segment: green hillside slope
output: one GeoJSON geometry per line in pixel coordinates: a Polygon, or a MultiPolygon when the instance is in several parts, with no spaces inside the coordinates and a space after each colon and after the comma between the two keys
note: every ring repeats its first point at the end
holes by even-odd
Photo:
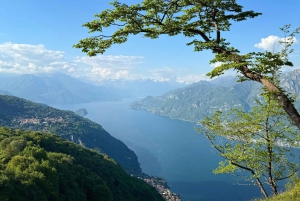
{"type": "Polygon", "coordinates": [[[206,115],[211,114],[218,110],[226,111],[234,107],[240,107],[248,111],[254,102],[254,98],[253,94],[260,90],[259,85],[252,82],[246,82],[236,85],[228,87],[222,86],[216,86],[206,81],[200,81],[200,82],[175,90],[169,92],[157,97],[150,96],[140,101],[135,102],[130,105],[130,109],[141,109],[146,110],[154,114],[171,117],[171,118],[184,120],[197,122],[206,115]]]}
{"type": "MultiPolygon", "coordinates": [[[[248,112],[252,106],[256,104],[255,99],[258,98],[261,91],[262,86],[258,83],[250,81],[240,83],[237,83],[235,77],[221,77],[209,82],[205,81],[201,81],[185,87],[170,91],[160,96],[149,96],[139,101],[134,102],[130,106],[131,109],[139,109],[146,110],[152,113],[172,118],[195,122],[199,122],[204,116],[208,116],[214,113],[216,110],[227,111],[233,108],[239,107],[248,112]]],[[[300,69],[283,74],[280,79],[282,87],[290,93],[298,96],[300,92],[300,69]]],[[[300,108],[300,97],[298,97],[295,104],[297,108],[300,108]]]]}
{"type": "Polygon", "coordinates": [[[0,126],[4,126],[29,130],[41,131],[56,134],[63,138],[85,146],[86,147],[95,149],[106,154],[118,162],[128,173],[137,175],[142,174],[140,166],[137,157],[133,151],[131,150],[122,142],[113,137],[99,125],[85,118],[81,117],[70,111],[64,111],[53,108],[46,105],[33,103],[33,102],[12,96],[0,95],[0,126]]]}
{"type": "Polygon", "coordinates": [[[55,135],[37,132],[16,130],[0,127],[0,201],[88,201],[128,201],[132,200],[141,201],[155,201],[164,200],[155,189],[141,180],[128,175],[117,163],[107,156],[73,143],[66,141],[55,135]]]}

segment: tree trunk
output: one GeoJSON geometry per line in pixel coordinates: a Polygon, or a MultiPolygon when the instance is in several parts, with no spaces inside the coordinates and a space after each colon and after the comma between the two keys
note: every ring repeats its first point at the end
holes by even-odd
{"type": "MultiPolygon", "coordinates": [[[[265,77],[259,74],[254,72],[245,65],[240,67],[237,70],[241,73],[247,78],[254,81],[261,83],[268,91],[274,93],[279,103],[288,115],[294,124],[295,125],[300,129],[300,115],[294,106],[294,105],[290,99],[279,86],[276,86],[273,82],[269,80],[265,77]]],[[[212,49],[214,53],[220,54],[221,53],[229,55],[233,56],[232,57],[232,61],[240,63],[244,61],[240,60],[240,56],[234,52],[225,50],[221,47],[216,47],[212,49]]]]}
{"type": "Polygon", "coordinates": [[[266,141],[267,146],[268,158],[268,162],[267,173],[269,177],[268,180],[269,185],[271,186],[272,190],[275,195],[278,195],[277,186],[275,181],[274,180],[272,172],[272,168],[273,164],[272,165],[273,160],[272,159],[273,149],[272,147],[270,138],[269,133],[269,117],[267,117],[265,124],[266,129],[266,133],[265,137],[267,142],[266,141]]]}
{"type": "Polygon", "coordinates": [[[293,123],[300,129],[300,116],[298,112],[294,106],[292,102],[288,97],[283,91],[282,89],[281,89],[277,86],[271,81],[261,75],[258,74],[251,71],[247,66],[242,66],[244,67],[240,67],[239,70],[244,76],[254,81],[260,82],[268,91],[274,93],[278,101],[285,111],[289,116],[293,123]]]}
{"type": "Polygon", "coordinates": [[[266,191],[263,186],[261,182],[257,177],[256,180],[256,181],[261,190],[262,194],[267,198],[269,197],[267,193],[266,192],[266,191]]]}

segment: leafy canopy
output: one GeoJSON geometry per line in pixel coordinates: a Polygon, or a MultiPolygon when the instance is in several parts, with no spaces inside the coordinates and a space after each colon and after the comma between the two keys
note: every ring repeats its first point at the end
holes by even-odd
{"type": "Polygon", "coordinates": [[[278,192],[277,185],[278,181],[286,179],[290,177],[300,169],[298,161],[299,157],[295,156],[291,147],[299,148],[299,131],[297,127],[292,124],[284,111],[274,99],[270,93],[266,98],[266,102],[260,102],[248,113],[236,108],[225,114],[218,110],[211,118],[207,117],[200,122],[202,129],[196,129],[209,140],[218,153],[224,160],[219,163],[219,167],[214,170],[215,174],[228,173],[243,176],[244,179],[249,180],[260,187],[263,194],[268,197],[267,193],[265,190],[265,184],[269,185],[276,196],[278,192]]]}
{"type": "MultiPolygon", "coordinates": [[[[100,32],[99,35],[80,40],[74,47],[79,48],[90,56],[94,56],[98,54],[102,54],[114,44],[118,44],[125,43],[130,35],[142,34],[144,37],[153,39],[157,38],[161,35],[175,36],[180,34],[193,39],[186,45],[194,45],[194,51],[211,50],[217,55],[210,63],[222,62],[222,65],[216,68],[207,75],[214,77],[222,74],[227,70],[232,68],[237,70],[246,65],[251,66],[254,72],[266,75],[274,71],[274,65],[277,69],[285,65],[292,66],[285,56],[289,50],[289,48],[294,41],[292,40],[281,41],[286,44],[281,53],[273,53],[269,52],[259,53],[252,52],[245,55],[238,55],[239,50],[231,47],[229,42],[221,36],[222,32],[230,30],[231,23],[235,21],[238,22],[261,15],[261,13],[252,11],[244,11],[242,6],[238,4],[235,0],[144,0],[141,4],[129,5],[120,2],[116,0],[110,4],[115,8],[105,10],[100,13],[95,15],[96,19],[83,25],[89,29],[89,33],[100,32]],[[113,34],[109,35],[105,35],[104,31],[111,32],[112,28],[113,34]],[[108,30],[104,29],[111,28],[108,30]]],[[[298,29],[285,38],[290,39],[300,30],[298,29]]],[[[288,25],[281,29],[287,34],[290,26],[288,25]]]]}
{"type": "Polygon", "coordinates": [[[96,19],[83,25],[89,29],[89,33],[98,32],[104,32],[104,28],[115,27],[115,32],[111,35],[99,35],[81,40],[73,47],[80,48],[90,56],[94,56],[99,53],[103,54],[112,44],[120,44],[126,42],[129,35],[141,34],[145,37],[154,39],[164,34],[171,36],[182,34],[187,37],[192,38],[198,38],[191,41],[188,45],[194,45],[195,51],[200,51],[206,49],[213,49],[217,50],[218,47],[226,47],[230,44],[224,41],[226,40],[220,36],[220,31],[229,31],[231,25],[231,21],[242,21],[248,18],[253,18],[261,14],[253,11],[244,11],[241,5],[237,4],[235,0],[144,0],[141,4],[129,5],[115,1],[110,4],[114,6],[114,9],[108,9],[103,11],[99,14],[95,14],[96,19]]]}

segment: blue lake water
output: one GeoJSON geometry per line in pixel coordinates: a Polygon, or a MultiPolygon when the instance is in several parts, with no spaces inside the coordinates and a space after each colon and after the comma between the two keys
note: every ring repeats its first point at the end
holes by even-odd
{"type": "Polygon", "coordinates": [[[121,140],[138,155],[139,161],[144,172],[148,174],[165,178],[173,192],[181,195],[183,200],[196,201],[218,201],[249,200],[256,197],[261,197],[260,191],[257,186],[241,185],[237,183],[243,184],[243,181],[238,181],[233,176],[227,175],[213,175],[212,170],[218,166],[218,163],[221,159],[214,151],[207,139],[197,134],[194,128],[198,126],[193,123],[170,119],[171,118],[151,114],[151,113],[144,111],[127,109],[133,100],[126,100],[122,101],[100,102],[72,105],[53,106],[62,109],[66,109],[74,111],[81,108],[86,108],[89,114],[85,117],[101,125],[113,136],[121,140]]]}

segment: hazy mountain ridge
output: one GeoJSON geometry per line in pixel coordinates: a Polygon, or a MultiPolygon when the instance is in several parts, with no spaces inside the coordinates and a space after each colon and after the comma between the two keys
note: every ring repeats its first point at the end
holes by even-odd
{"type": "Polygon", "coordinates": [[[71,104],[88,102],[95,101],[120,100],[120,96],[105,87],[97,86],[90,84],[85,83],[64,74],[56,73],[54,74],[43,74],[39,75],[27,74],[12,78],[1,85],[1,90],[4,90],[16,96],[30,100],[35,102],[39,102],[49,104],[71,104]]]}
{"type": "Polygon", "coordinates": [[[43,104],[39,104],[16,97],[4,95],[0,95],[0,126],[7,126],[12,128],[16,128],[30,130],[41,131],[56,134],[63,138],[85,146],[86,147],[95,149],[108,155],[116,161],[129,173],[137,175],[142,174],[141,169],[136,154],[121,141],[113,137],[99,125],[70,111],[64,111],[53,108],[43,104]]]}
{"type": "Polygon", "coordinates": [[[126,98],[142,98],[151,95],[158,96],[170,90],[185,86],[185,84],[168,82],[162,82],[148,79],[126,80],[122,79],[110,80],[102,80],[95,82],[82,78],[76,78],[60,73],[45,73],[43,74],[26,74],[18,76],[16,75],[2,76],[0,80],[0,91],[6,91],[11,94],[31,101],[49,104],[71,104],[84,103],[98,101],[103,101],[120,100],[126,98]]]}
{"type": "Polygon", "coordinates": [[[128,98],[139,97],[137,98],[145,97],[150,95],[155,96],[161,95],[171,90],[184,86],[186,86],[186,84],[173,82],[161,81],[147,79],[127,80],[123,79],[117,79],[113,80],[102,80],[97,82],[96,84],[100,86],[104,86],[110,89],[115,92],[123,98],[128,98]]]}
{"type": "Polygon", "coordinates": [[[299,70],[291,71],[293,72],[286,73],[281,76],[281,85],[284,89],[293,94],[299,95],[300,91],[300,68],[299,70]]]}
{"type": "MultiPolygon", "coordinates": [[[[247,111],[255,104],[255,98],[259,97],[258,95],[261,90],[261,85],[258,83],[250,81],[239,83],[234,83],[237,79],[234,77],[229,78],[221,77],[210,82],[202,81],[193,84],[186,87],[174,90],[157,97],[149,96],[144,99],[132,103],[130,107],[132,109],[139,109],[146,110],[154,114],[165,116],[172,118],[195,122],[197,122],[205,116],[211,115],[214,111],[218,110],[227,111],[234,107],[240,107],[247,111]]],[[[300,70],[296,70],[291,72],[286,73],[281,76],[281,86],[293,94],[299,95],[300,89],[300,70]]],[[[299,106],[299,101],[296,102],[296,107],[299,106]]]]}
{"type": "Polygon", "coordinates": [[[0,90],[0,95],[12,95],[12,94],[6,91],[0,90]]]}

